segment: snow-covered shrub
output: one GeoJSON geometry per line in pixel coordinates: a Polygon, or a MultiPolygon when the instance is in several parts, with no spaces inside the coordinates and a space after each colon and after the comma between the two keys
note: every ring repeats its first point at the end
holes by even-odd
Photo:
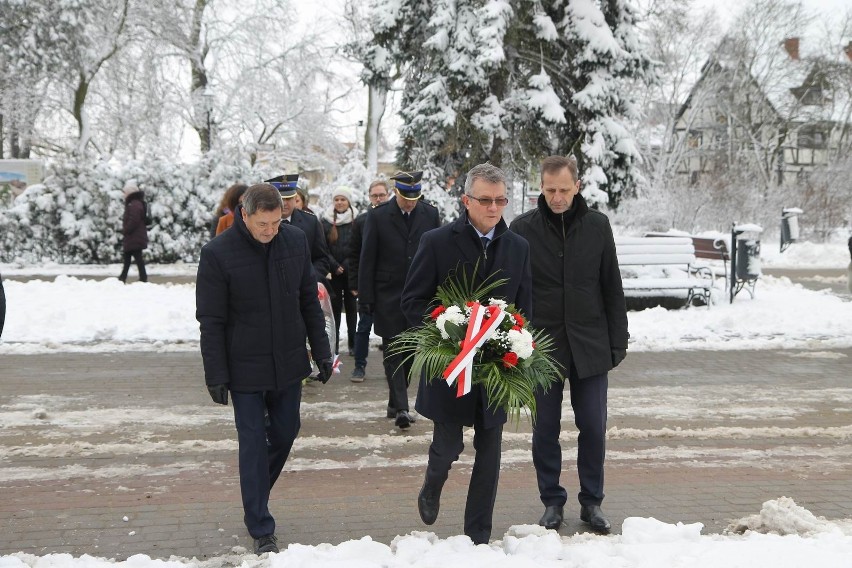
{"type": "Polygon", "coordinates": [[[122,189],[127,180],[134,180],[144,192],[154,224],[149,230],[149,245],[145,258],[154,262],[196,261],[201,247],[209,240],[209,228],[216,205],[227,187],[236,182],[256,183],[275,174],[266,167],[253,167],[247,162],[228,160],[221,156],[210,155],[204,160],[190,164],[172,162],[162,158],[150,158],[120,163],[109,161],[71,160],[52,164],[43,183],[29,187],[6,211],[0,211],[0,261],[83,263],[107,263],[121,259],[121,229],[124,206],[122,189]]]}

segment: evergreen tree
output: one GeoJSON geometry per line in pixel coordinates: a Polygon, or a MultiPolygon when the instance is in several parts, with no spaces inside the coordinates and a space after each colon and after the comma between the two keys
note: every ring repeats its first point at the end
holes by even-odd
{"type": "Polygon", "coordinates": [[[544,154],[575,154],[579,160],[587,195],[615,206],[622,194],[640,181],[637,166],[639,151],[622,122],[636,113],[629,89],[624,88],[627,81],[650,77],[650,63],[635,32],[636,13],[626,0],[425,0],[376,0],[373,5],[374,35],[369,42],[403,69],[404,86],[401,112],[404,122],[397,162],[404,167],[434,167],[450,176],[487,160],[523,178],[544,154]]]}

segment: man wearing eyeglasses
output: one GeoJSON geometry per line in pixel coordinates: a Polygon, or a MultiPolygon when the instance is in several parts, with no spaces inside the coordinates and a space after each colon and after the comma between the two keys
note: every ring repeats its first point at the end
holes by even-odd
{"type": "Polygon", "coordinates": [[[395,425],[402,430],[410,428],[413,418],[409,413],[408,388],[410,362],[400,355],[388,353],[387,344],[409,327],[400,309],[400,299],[406,276],[412,265],[412,260],[424,233],[440,226],[438,210],[430,204],[422,201],[421,187],[422,171],[411,172],[399,172],[392,177],[395,198],[370,210],[365,220],[358,278],[358,296],[359,310],[374,317],[375,332],[382,338],[385,373],[389,388],[387,418],[395,418],[395,425]]]}
{"type": "MultiPolygon", "coordinates": [[[[578,430],[577,466],[580,485],[580,519],[597,532],[608,533],[612,527],[600,508],[603,498],[608,372],[625,358],[629,334],[625,302],[612,231],[607,216],[589,208],[581,194],[576,160],[561,156],[549,156],[541,163],[541,194],[536,208],[516,218],[510,228],[529,242],[532,252],[534,314],[530,321],[535,328],[545,330],[554,340],[554,356],[563,368],[569,384],[571,405],[578,430]]],[[[541,499],[546,509],[538,524],[550,529],[559,529],[568,492],[559,484],[562,462],[560,435],[564,379],[562,383],[536,395],[537,414],[533,432],[532,453],[541,499]]]]}
{"type": "MultiPolygon", "coordinates": [[[[487,163],[475,166],[467,174],[462,202],[465,209],[461,217],[451,224],[427,233],[423,237],[405,284],[402,296],[402,308],[411,326],[422,325],[425,314],[429,313],[437,287],[444,282],[451,271],[462,271],[478,286],[487,279],[506,281],[490,293],[489,297],[500,298],[515,306],[525,314],[530,314],[532,306],[532,283],[529,245],[524,239],[509,231],[502,214],[508,202],[505,175],[499,168],[487,163]]],[[[482,385],[474,385],[470,393],[457,398],[457,388],[449,385],[439,377],[423,377],[420,381],[416,404],[417,412],[435,422],[424,482],[418,498],[418,510],[424,523],[431,526],[437,519],[442,489],[451,467],[463,449],[463,426],[473,426],[475,455],[464,516],[464,532],[476,544],[488,543],[490,537],[499,474],[503,425],[507,419],[505,411],[491,407],[482,385]]]]}
{"type": "Polygon", "coordinates": [[[276,188],[265,183],[250,186],[234,217],[234,226],[202,247],[196,284],[197,318],[200,324],[200,344],[207,388],[214,403],[227,405],[230,392],[238,439],[240,485],[246,527],[253,538],[255,554],[278,551],[274,520],[268,508],[270,492],[281,472],[300,428],[299,413],[302,381],[312,372],[305,340],[310,341],[311,353],[319,368],[319,380],[325,384],[332,375],[332,355],[324,318],[317,296],[317,287],[305,232],[281,223],[282,201],[276,188]]]}
{"type": "MultiPolygon", "coordinates": [[[[361,311],[358,315],[358,321],[355,339],[354,353],[355,365],[350,380],[356,383],[364,382],[368,353],[370,332],[373,325],[373,315],[361,311]]],[[[362,244],[363,229],[368,210],[361,213],[355,218],[349,244],[348,264],[349,268],[349,286],[354,296],[358,297],[358,277],[362,244]]],[[[368,189],[368,196],[370,203],[370,210],[385,202],[389,199],[389,189],[388,182],[382,179],[372,181],[368,189]]]]}

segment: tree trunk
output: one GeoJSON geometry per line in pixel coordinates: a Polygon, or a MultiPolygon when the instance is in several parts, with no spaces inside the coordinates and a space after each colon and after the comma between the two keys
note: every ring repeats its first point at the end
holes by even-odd
{"type": "Polygon", "coordinates": [[[386,107],[387,89],[383,87],[370,85],[368,88],[369,92],[368,99],[368,119],[364,136],[365,158],[365,165],[368,171],[374,176],[378,171],[378,154],[380,125],[386,107]]]}
{"type": "Polygon", "coordinates": [[[82,154],[88,142],[89,134],[88,123],[84,107],[90,82],[81,71],[78,77],[78,83],[74,93],[73,115],[78,125],[78,142],[75,151],[76,154],[82,154]]]}
{"type": "Polygon", "coordinates": [[[196,0],[193,17],[192,28],[190,34],[190,46],[193,51],[190,57],[191,77],[191,94],[194,111],[194,128],[199,136],[201,153],[205,154],[210,151],[212,139],[211,133],[212,127],[210,102],[207,95],[208,78],[204,63],[209,47],[201,36],[203,15],[207,5],[207,0],[196,0]]]}

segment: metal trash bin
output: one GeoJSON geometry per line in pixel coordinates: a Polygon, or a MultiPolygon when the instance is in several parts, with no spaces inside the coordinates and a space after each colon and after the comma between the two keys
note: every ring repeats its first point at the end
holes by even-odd
{"type": "Polygon", "coordinates": [[[758,239],[751,239],[737,238],[737,257],[736,274],[737,280],[744,281],[751,281],[761,277],[760,242],[758,239]]]}

